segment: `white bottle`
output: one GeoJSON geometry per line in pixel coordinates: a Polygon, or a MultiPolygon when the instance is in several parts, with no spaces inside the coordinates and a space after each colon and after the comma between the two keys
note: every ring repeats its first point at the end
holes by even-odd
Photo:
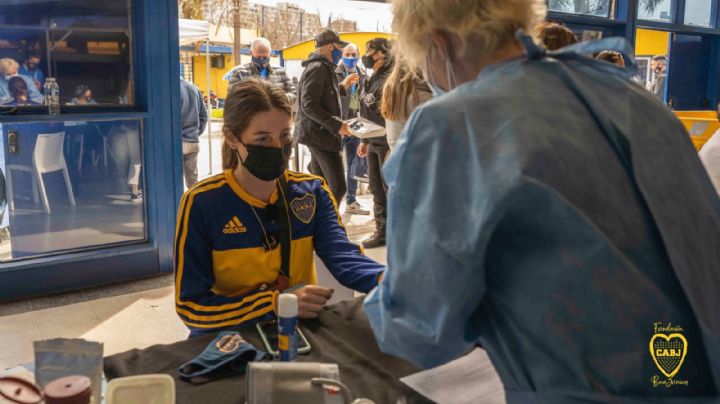
{"type": "Polygon", "coordinates": [[[291,362],[297,360],[298,337],[296,328],[298,319],[298,300],[296,295],[289,293],[282,293],[278,299],[278,349],[280,353],[280,361],[287,362],[291,362]]]}
{"type": "Polygon", "coordinates": [[[59,91],[59,87],[54,77],[48,77],[44,85],[44,92],[45,104],[48,108],[49,115],[59,115],[60,113],[59,91]]]}

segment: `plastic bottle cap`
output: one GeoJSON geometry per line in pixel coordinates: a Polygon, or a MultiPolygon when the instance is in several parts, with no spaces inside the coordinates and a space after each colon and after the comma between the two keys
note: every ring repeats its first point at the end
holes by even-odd
{"type": "Polygon", "coordinates": [[[296,317],[298,314],[298,301],[297,296],[291,293],[284,293],[279,296],[278,303],[278,313],[279,317],[286,317],[284,318],[292,317],[296,317]]]}

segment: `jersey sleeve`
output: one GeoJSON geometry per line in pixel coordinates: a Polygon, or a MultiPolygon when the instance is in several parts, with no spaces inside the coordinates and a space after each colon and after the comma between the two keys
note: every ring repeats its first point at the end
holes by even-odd
{"type": "Polygon", "coordinates": [[[203,214],[203,209],[194,202],[198,191],[190,190],[183,198],[181,202],[176,233],[175,255],[176,311],[183,322],[193,331],[213,329],[239,325],[262,317],[275,310],[277,292],[261,288],[249,291],[238,296],[231,297],[219,295],[213,292],[214,278],[212,262],[212,251],[211,238],[206,225],[207,215],[203,214]]]}
{"type": "Polygon", "coordinates": [[[317,254],[340,284],[354,290],[365,293],[376,287],[385,267],[365,255],[360,247],[350,242],[346,231],[341,221],[336,202],[324,180],[318,180],[322,183],[315,193],[317,200],[317,212],[314,239],[314,247],[317,254]]]}

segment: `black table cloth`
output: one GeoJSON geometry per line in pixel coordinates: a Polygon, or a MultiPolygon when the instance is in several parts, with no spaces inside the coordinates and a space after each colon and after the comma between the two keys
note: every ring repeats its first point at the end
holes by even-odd
{"type": "MultiPolygon", "coordinates": [[[[307,355],[300,355],[299,361],[329,363],[337,363],[340,369],[341,379],[351,390],[355,398],[362,397],[371,399],[378,404],[413,403],[427,403],[431,402],[400,382],[399,378],[418,372],[419,369],[405,361],[382,353],[376,343],[363,310],[362,299],[358,298],[329,306],[314,320],[302,320],[300,325],[313,350],[307,355]]],[[[144,374],[163,373],[169,374],[175,379],[177,403],[245,403],[245,374],[229,371],[222,372],[211,382],[196,386],[178,378],[178,368],[201,353],[217,334],[213,334],[166,345],[157,345],[141,350],[133,350],[105,358],[104,369],[107,379],[144,374]]],[[[237,329],[245,339],[259,350],[265,350],[254,326],[237,329]]]]}

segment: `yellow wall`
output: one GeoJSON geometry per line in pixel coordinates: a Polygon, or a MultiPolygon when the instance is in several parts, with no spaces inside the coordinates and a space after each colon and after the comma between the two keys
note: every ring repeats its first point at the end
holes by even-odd
{"type": "MultiPolygon", "coordinates": [[[[219,98],[226,98],[228,89],[228,82],[223,80],[222,79],[225,74],[234,66],[232,62],[232,55],[222,55],[225,60],[225,68],[221,69],[215,68],[211,68],[210,75],[211,89],[217,93],[219,98]]],[[[194,84],[200,88],[204,95],[208,95],[207,94],[206,56],[195,56],[193,59],[193,74],[194,84]]],[[[211,57],[215,57],[218,55],[211,55],[211,57]]]]}
{"type": "MultiPolygon", "coordinates": [[[[345,41],[354,43],[358,45],[361,57],[365,52],[365,44],[370,40],[377,37],[392,38],[392,35],[387,33],[371,32],[357,32],[353,33],[344,33],[339,36],[345,41]]],[[[308,55],[315,50],[314,40],[310,40],[285,48],[283,51],[283,58],[286,60],[302,60],[307,59],[308,55]]]]}
{"type": "MultiPolygon", "coordinates": [[[[225,68],[221,69],[215,68],[211,68],[210,75],[211,89],[217,93],[219,98],[226,98],[227,96],[229,82],[223,80],[224,75],[234,67],[232,55],[222,55],[225,59],[225,68]]],[[[193,57],[193,83],[200,88],[204,95],[207,93],[206,55],[193,57]]],[[[251,56],[247,55],[241,55],[241,62],[244,64],[251,62],[251,56]]],[[[270,62],[273,67],[279,65],[279,58],[272,57],[270,62]]],[[[210,55],[212,57],[218,55],[210,55]]]]}
{"type": "Polygon", "coordinates": [[[661,31],[642,29],[637,29],[636,34],[636,55],[643,56],[666,55],[668,54],[669,37],[670,33],[661,31]]]}

